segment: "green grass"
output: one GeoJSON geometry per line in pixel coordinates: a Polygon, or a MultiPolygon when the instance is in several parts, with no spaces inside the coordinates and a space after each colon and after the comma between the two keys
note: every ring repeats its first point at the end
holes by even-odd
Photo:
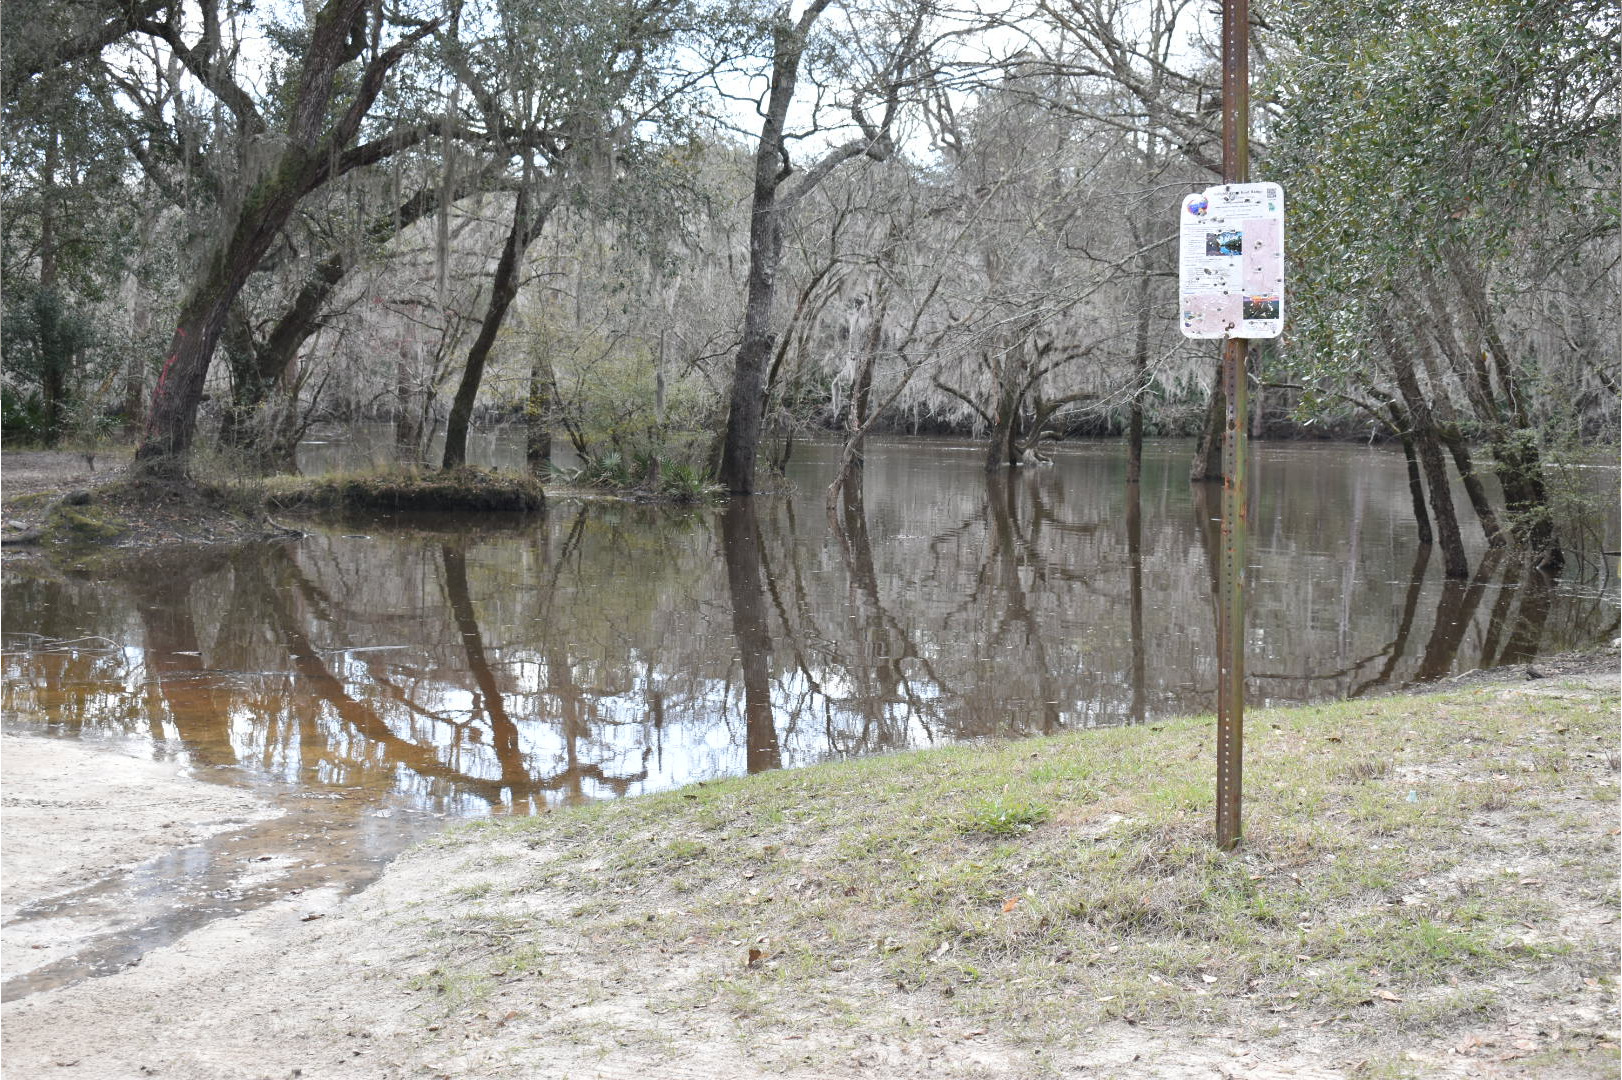
{"type": "Polygon", "coordinates": [[[1616,777],[1603,753],[1616,743],[1615,693],[1551,694],[1487,685],[1446,693],[1252,713],[1248,719],[1243,846],[1231,855],[1213,849],[1211,720],[1202,718],[977,747],[947,748],[778,772],[463,830],[441,844],[518,840],[549,857],[503,877],[491,901],[535,912],[629,967],[650,956],[698,964],[706,974],[695,995],[718,994],[743,1017],[771,1017],[807,1007],[876,1023],[863,1001],[900,996],[899,1018],[928,1003],[1028,1047],[1061,1043],[1088,1025],[1115,1020],[1271,1025],[1277,1017],[1331,1021],[1350,1030],[1430,1036],[1498,1015],[1501,982],[1564,984],[1617,966],[1614,934],[1589,940],[1560,932],[1555,901],[1614,911],[1616,777]]]}

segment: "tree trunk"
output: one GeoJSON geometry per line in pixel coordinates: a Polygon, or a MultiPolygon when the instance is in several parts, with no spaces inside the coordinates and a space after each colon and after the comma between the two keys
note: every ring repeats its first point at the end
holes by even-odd
{"type": "MultiPolygon", "coordinates": [[[[283,380],[304,343],[320,328],[320,317],[329,298],[359,261],[355,250],[345,247],[328,255],[311,270],[294,299],[262,343],[247,337],[253,347],[232,365],[233,396],[222,421],[221,442],[228,446],[246,448],[254,434],[251,421],[274,387],[283,380]]],[[[425,188],[390,212],[377,218],[365,230],[365,240],[380,244],[434,211],[441,202],[441,191],[425,188]]],[[[474,188],[473,177],[448,193],[448,202],[461,197],[474,188]]]]}
{"type": "Polygon", "coordinates": [[[1433,535],[1429,515],[1426,507],[1420,467],[1413,438],[1405,432],[1400,438],[1407,468],[1411,502],[1415,518],[1417,539],[1420,544],[1429,545],[1433,543],[1433,535]]]}
{"type": "Polygon", "coordinates": [[[536,476],[544,476],[550,468],[552,434],[548,421],[552,408],[551,382],[550,373],[542,370],[549,364],[544,358],[536,358],[531,366],[524,412],[525,424],[525,455],[527,469],[536,476]]]}
{"type": "Polygon", "coordinates": [[[1466,381],[1472,403],[1486,428],[1515,539],[1556,562],[1562,561],[1549,509],[1537,434],[1529,420],[1509,351],[1494,320],[1485,279],[1456,247],[1446,251],[1449,270],[1487,349],[1476,357],[1474,387],[1466,381]],[[1489,356],[1500,394],[1494,396],[1487,366],[1489,356]]]}
{"type": "MultiPolygon", "coordinates": [[[[1438,436],[1451,454],[1489,547],[1502,547],[1506,542],[1489,499],[1475,469],[1454,408],[1448,394],[1442,374],[1433,351],[1421,348],[1419,356],[1434,397],[1438,436]]],[[[1420,324],[1426,327],[1438,348],[1445,353],[1456,346],[1451,334],[1434,319],[1425,317],[1418,298],[1410,296],[1406,301],[1412,310],[1421,311],[1420,324]]]]}
{"type": "Polygon", "coordinates": [[[995,418],[995,422],[988,445],[984,466],[988,472],[994,472],[1017,464],[1016,447],[1016,435],[1017,415],[1008,395],[1001,397],[995,418]]]}
{"type": "Polygon", "coordinates": [[[290,306],[262,344],[253,340],[251,333],[245,335],[242,345],[228,348],[232,377],[232,398],[222,418],[220,437],[225,446],[246,449],[256,437],[254,418],[289,368],[301,347],[319,329],[319,318],[328,297],[348,272],[349,263],[342,254],[333,254],[313,270],[290,306]]]}
{"type": "Polygon", "coordinates": [[[185,474],[186,460],[194,440],[197,417],[209,365],[234,300],[250,271],[243,266],[259,261],[248,252],[242,258],[220,263],[183,309],[151,401],[143,437],[135,456],[135,472],[147,476],[176,479],[185,474]]]}
{"type": "MultiPolygon", "coordinates": [[[[785,210],[780,200],[780,189],[791,173],[783,130],[797,84],[801,57],[812,26],[832,0],[813,0],[794,24],[787,23],[787,7],[780,12],[781,21],[773,29],[774,48],[772,76],[768,103],[755,155],[751,205],[749,266],[743,336],[735,361],[728,415],[718,469],[718,481],[733,494],[751,494],[755,489],[756,462],[763,432],[767,366],[773,356],[775,339],[771,321],[783,244],[782,229],[785,210]]],[[[802,194],[813,181],[809,173],[799,190],[802,194]]]]}
{"type": "Polygon", "coordinates": [[[1417,539],[1422,546],[1434,543],[1429,515],[1426,508],[1424,489],[1410,421],[1396,402],[1388,400],[1384,403],[1388,412],[1391,429],[1400,440],[1406,464],[1411,502],[1416,524],[1417,539]]]}
{"type": "Polygon", "coordinates": [[[1437,433],[1452,457],[1489,546],[1495,548],[1506,546],[1506,542],[1487,494],[1474,467],[1467,445],[1457,426],[1451,423],[1444,423],[1437,433]]]}
{"type": "Polygon", "coordinates": [[[1221,453],[1223,432],[1226,420],[1226,403],[1221,380],[1221,365],[1220,358],[1212,381],[1204,427],[1191,465],[1190,482],[1220,481],[1222,477],[1221,453]]]}
{"type": "Polygon", "coordinates": [[[1445,577],[1452,579],[1466,579],[1470,574],[1454,508],[1445,465],[1428,402],[1424,399],[1416,377],[1411,354],[1392,329],[1382,321],[1376,328],[1391,361],[1393,372],[1410,421],[1409,425],[1427,485],[1438,538],[1442,551],[1445,577]]]}
{"type": "MultiPolygon", "coordinates": [[[[365,0],[328,0],[314,16],[302,64],[289,82],[294,92],[286,104],[286,130],[263,142],[282,145],[278,158],[249,185],[222,232],[226,235],[214,255],[205,261],[185,301],[157,385],[133,469],[136,476],[183,477],[196,430],[197,413],[212,358],[232,304],[294,212],[301,198],[339,173],[341,152],[353,142],[389,71],[411,45],[438,28],[437,18],[415,28],[392,47],[372,57],[356,81],[347,84],[336,75],[353,57],[349,46],[365,28],[365,0]],[[353,90],[347,106],[337,101],[340,84],[353,90]],[[329,119],[339,104],[337,120],[329,119]]],[[[406,144],[379,139],[364,160],[376,161],[406,144]]]]}
{"type": "Polygon", "coordinates": [[[1143,442],[1143,397],[1146,387],[1148,364],[1150,325],[1150,278],[1145,274],[1140,280],[1138,292],[1139,307],[1135,330],[1133,365],[1133,390],[1131,398],[1128,431],[1128,456],[1126,481],[1128,485],[1139,485],[1141,475],[1143,442]]]}
{"type": "MultiPolygon", "coordinates": [[[[463,467],[466,462],[467,440],[476,399],[488,358],[507,312],[518,291],[521,264],[531,238],[538,227],[532,232],[529,211],[529,188],[527,184],[520,187],[513,212],[513,220],[495,271],[489,302],[478,334],[470,348],[448,418],[441,468],[448,470],[463,467]]],[[[541,214],[537,226],[544,221],[549,205],[541,214]]]]}
{"type": "Polygon", "coordinates": [[[315,169],[308,154],[289,147],[281,163],[258,182],[246,196],[233,231],[210,263],[184,306],[155,389],[143,437],[135,456],[135,471],[149,476],[178,477],[185,473],[185,461],[195,438],[197,416],[211,360],[239,293],[286,224],[311,181],[315,169]]]}
{"type": "Polygon", "coordinates": [[[61,435],[63,406],[66,395],[66,360],[59,336],[62,325],[62,306],[57,292],[58,272],[57,247],[55,236],[55,175],[58,158],[58,134],[53,124],[47,134],[42,181],[42,197],[40,206],[39,259],[39,297],[36,301],[36,311],[42,316],[46,315],[45,304],[49,304],[50,318],[39,318],[42,402],[44,418],[44,441],[47,446],[55,446],[61,435]]]}
{"type": "MultiPolygon", "coordinates": [[[[781,227],[776,208],[776,177],[763,184],[760,175],[765,166],[757,162],[757,177],[751,222],[750,265],[747,286],[743,340],[736,356],[726,431],[721,454],[719,482],[734,494],[749,494],[755,490],[756,461],[762,436],[766,366],[773,352],[775,337],[770,324],[782,244],[781,227]]],[[[762,152],[768,143],[763,134],[762,152]]]]}

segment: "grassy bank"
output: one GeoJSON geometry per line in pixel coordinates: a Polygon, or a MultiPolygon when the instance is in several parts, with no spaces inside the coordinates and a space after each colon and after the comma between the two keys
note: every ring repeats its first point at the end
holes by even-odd
{"type": "Polygon", "coordinates": [[[526,513],[544,510],[545,496],[540,480],[528,475],[465,467],[451,470],[425,471],[403,468],[332,474],[312,478],[277,476],[262,481],[269,506],[279,510],[367,511],[410,511],[444,513],[526,513]]]}
{"type": "Polygon", "coordinates": [[[441,842],[465,854],[448,904],[421,915],[437,960],[419,982],[456,1008],[476,1008],[512,972],[533,973],[538,996],[557,980],[606,986],[592,1001],[629,995],[643,1007],[705,1015],[775,1046],[785,1068],[868,1043],[993,1039],[1011,1055],[1008,1076],[1116,1054],[1123,1075],[1161,1075],[1140,1056],[1220,1036],[1270,1059],[1318,1062],[1353,1075],[1431,1075],[1449,1062],[1484,1061],[1527,1075],[1614,1075],[1617,950],[1617,699],[1615,678],[1479,685],[1446,693],[1251,713],[1248,723],[1244,846],[1234,857],[1212,850],[1212,723],[1204,718],[979,747],[959,747],[785,771],[464,830],[441,842]]]}

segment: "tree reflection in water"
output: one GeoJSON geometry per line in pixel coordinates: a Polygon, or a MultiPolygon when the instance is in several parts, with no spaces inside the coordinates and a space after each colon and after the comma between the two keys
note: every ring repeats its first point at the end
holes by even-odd
{"type": "MultiPolygon", "coordinates": [[[[1147,721],[1212,707],[1216,525],[1205,486],[1187,484],[1178,455],[1147,458],[1139,485],[1125,486],[1113,456],[1061,458],[1055,468],[985,475],[975,456],[877,448],[827,518],[815,478],[800,485],[810,495],[737,500],[723,509],[679,509],[598,503],[557,506],[548,517],[517,524],[481,521],[333,527],[298,542],[129,562],[96,580],[7,570],[6,718],[14,726],[148,736],[160,750],[296,788],[337,787],[449,814],[526,812],[559,801],[619,795],[698,779],[941,742],[1147,721]],[[117,644],[57,645],[92,634],[117,644]]],[[[1573,574],[1559,583],[1505,552],[1486,552],[1468,582],[1442,582],[1427,548],[1412,545],[1402,459],[1379,454],[1355,461],[1297,455],[1260,473],[1250,597],[1253,702],[1353,696],[1602,639],[1616,628],[1615,586],[1573,574]]]]}

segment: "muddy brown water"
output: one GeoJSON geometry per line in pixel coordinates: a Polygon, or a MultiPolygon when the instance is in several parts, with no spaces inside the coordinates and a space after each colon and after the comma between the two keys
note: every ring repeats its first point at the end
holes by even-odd
{"type": "MultiPolygon", "coordinates": [[[[302,540],[157,557],[110,578],[61,576],[13,562],[4,571],[4,723],[8,731],[134,743],[208,781],[249,787],[286,812],[20,912],[16,920],[102,916],[107,928],[68,959],[5,982],[7,1000],[120,968],[200,925],[305,888],[365,885],[402,848],[456,819],[538,812],[560,803],[629,795],[717,777],[920,746],[1145,722],[1214,708],[1216,493],[1186,482],[1187,444],[1151,444],[1139,490],[1128,491],[1119,445],[1063,448],[1052,466],[988,478],[974,444],[896,439],[871,448],[864,483],[839,509],[844,534],[831,530],[822,499],[837,447],[807,445],[790,475],[797,493],[692,510],[601,501],[556,503],[546,515],[519,521],[362,518],[314,525],[302,540]],[[243,886],[241,866],[258,860],[267,871],[243,886]]],[[[1249,599],[1248,690],[1252,706],[1354,697],[1610,640],[1618,631],[1618,580],[1598,551],[1616,549],[1616,468],[1605,464],[1577,474],[1603,507],[1557,577],[1475,547],[1470,581],[1443,582],[1439,557],[1415,545],[1402,458],[1379,449],[1265,444],[1257,450],[1249,599]]],[[[363,441],[305,448],[306,469],[374,450],[363,441]]]]}

